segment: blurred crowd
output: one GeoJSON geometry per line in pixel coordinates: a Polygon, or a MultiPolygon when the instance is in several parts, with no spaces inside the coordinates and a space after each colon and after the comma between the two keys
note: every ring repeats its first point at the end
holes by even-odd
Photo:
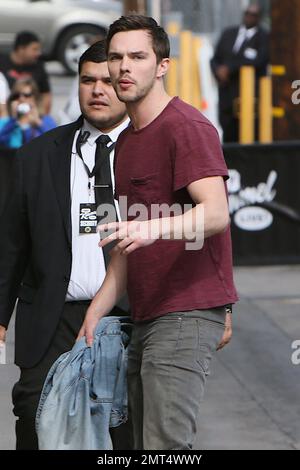
{"type": "Polygon", "coordinates": [[[51,93],[49,79],[43,63],[40,59],[41,53],[41,44],[39,38],[33,33],[25,31],[19,33],[15,39],[13,49],[9,54],[0,56],[0,146],[15,149],[20,147],[34,138],[55,127],[56,123],[50,114],[51,104],[51,93]]]}

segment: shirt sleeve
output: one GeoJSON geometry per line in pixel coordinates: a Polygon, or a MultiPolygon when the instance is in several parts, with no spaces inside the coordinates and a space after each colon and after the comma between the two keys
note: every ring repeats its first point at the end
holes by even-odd
{"type": "Polygon", "coordinates": [[[221,176],[228,179],[228,171],[225,162],[221,145],[217,131],[211,124],[195,120],[191,120],[181,124],[174,133],[175,144],[173,162],[173,187],[174,191],[187,187],[190,183],[207,177],[216,176],[221,176]]]}

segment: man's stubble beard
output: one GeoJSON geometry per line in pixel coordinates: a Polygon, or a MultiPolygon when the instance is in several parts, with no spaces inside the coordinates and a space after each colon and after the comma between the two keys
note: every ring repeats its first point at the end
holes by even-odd
{"type": "Polygon", "coordinates": [[[146,86],[136,91],[135,95],[131,96],[123,96],[121,91],[120,93],[116,87],[115,90],[119,100],[125,103],[134,103],[138,102],[147,96],[150,91],[151,91],[155,84],[155,78],[153,78],[153,80],[146,86]]]}

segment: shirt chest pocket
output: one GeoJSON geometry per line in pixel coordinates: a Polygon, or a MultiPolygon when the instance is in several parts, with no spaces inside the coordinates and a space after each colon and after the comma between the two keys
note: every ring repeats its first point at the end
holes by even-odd
{"type": "Polygon", "coordinates": [[[130,181],[130,204],[143,204],[148,206],[159,201],[159,189],[158,174],[151,174],[140,177],[132,177],[130,181]]]}

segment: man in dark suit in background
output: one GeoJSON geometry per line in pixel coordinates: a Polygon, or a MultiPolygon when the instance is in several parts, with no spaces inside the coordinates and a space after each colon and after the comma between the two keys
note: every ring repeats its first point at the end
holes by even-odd
{"type": "Polygon", "coordinates": [[[239,124],[237,116],[237,99],[239,96],[239,75],[241,67],[247,65],[254,66],[256,71],[256,78],[266,74],[269,60],[269,37],[267,32],[259,26],[261,15],[261,10],[259,6],[253,4],[248,7],[244,14],[243,25],[227,29],[222,34],[216,48],[214,56],[211,62],[212,69],[218,83],[219,93],[219,119],[223,132],[223,142],[237,142],[239,139],[239,124]]]}
{"type": "MultiPolygon", "coordinates": [[[[50,368],[59,355],[72,348],[84,318],[87,307],[104,280],[107,266],[106,252],[98,248],[99,236],[92,227],[95,217],[85,218],[90,207],[91,214],[100,202],[94,185],[100,185],[104,165],[106,178],[110,175],[111,181],[102,197],[113,196],[114,178],[112,170],[114,146],[119,135],[128,125],[129,121],[124,104],[119,101],[112,86],[108,70],[104,42],[100,41],[91,46],[82,56],[79,63],[79,93],[82,116],[74,123],[56,128],[33,141],[19,150],[16,159],[16,180],[12,187],[3,216],[0,237],[0,340],[4,341],[6,330],[18,297],[16,317],[16,351],[15,362],[20,368],[20,380],[14,385],[13,395],[14,413],[18,419],[16,423],[17,449],[38,449],[38,444],[35,429],[35,415],[43,383],[50,368]],[[104,154],[98,151],[101,146],[105,147],[104,154]],[[97,169],[93,176],[93,166],[97,169]],[[107,167],[103,159],[105,154],[107,167]]],[[[123,436],[121,426],[112,432],[114,448],[127,449],[128,428],[123,436]]],[[[123,302],[111,314],[121,315],[127,312],[123,302]]]]}

